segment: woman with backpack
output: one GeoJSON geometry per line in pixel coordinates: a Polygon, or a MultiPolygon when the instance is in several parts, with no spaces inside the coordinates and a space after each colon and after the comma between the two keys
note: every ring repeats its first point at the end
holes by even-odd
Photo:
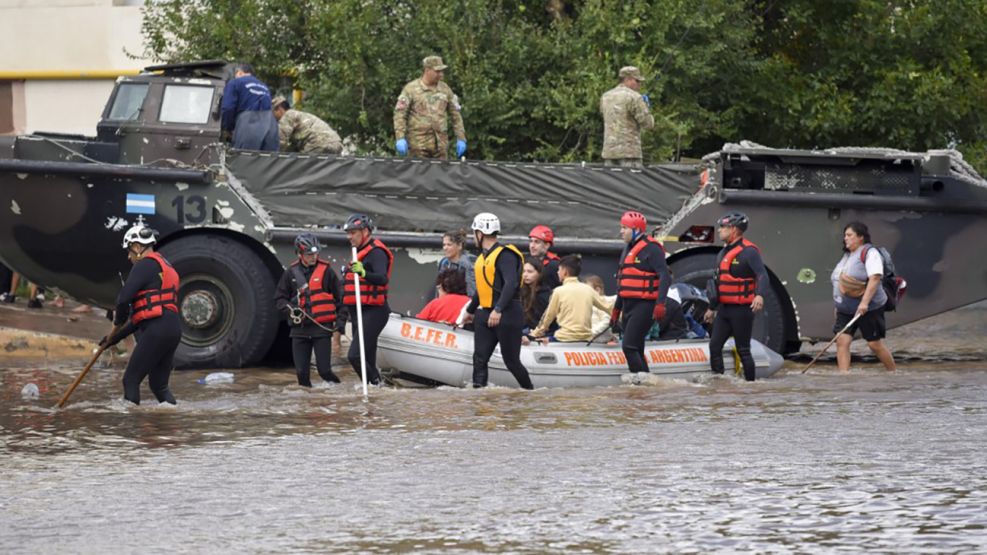
{"type": "Polygon", "coordinates": [[[845,373],[849,371],[851,357],[850,348],[854,335],[858,329],[870,348],[888,371],[896,371],[894,357],[883,340],[886,336],[885,307],[889,297],[882,284],[884,273],[884,261],[879,249],[872,246],[868,226],[859,222],[851,222],[844,228],[843,245],[843,256],[831,274],[835,307],[834,333],[839,334],[836,342],[838,368],[845,373]]]}

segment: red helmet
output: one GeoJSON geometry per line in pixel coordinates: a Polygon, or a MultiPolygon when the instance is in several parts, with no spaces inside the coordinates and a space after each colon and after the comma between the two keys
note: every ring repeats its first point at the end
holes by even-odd
{"type": "Polygon", "coordinates": [[[645,216],[639,212],[635,211],[627,211],[622,215],[620,222],[623,226],[643,232],[646,232],[647,222],[645,216]]]}
{"type": "Polygon", "coordinates": [[[529,238],[536,238],[552,245],[554,241],[554,233],[550,228],[544,225],[538,225],[531,229],[529,234],[529,238]]]}

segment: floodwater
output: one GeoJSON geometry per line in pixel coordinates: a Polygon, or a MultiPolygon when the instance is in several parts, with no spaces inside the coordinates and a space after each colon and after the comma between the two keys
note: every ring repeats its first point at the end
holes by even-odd
{"type": "Polygon", "coordinates": [[[987,386],[986,310],[955,311],[948,321],[930,321],[892,332],[891,346],[908,358],[893,376],[865,359],[843,376],[828,362],[804,375],[799,372],[805,361],[790,362],[776,378],[749,384],[730,378],[578,390],[373,389],[364,401],[354,372],[340,367],[343,385],[305,390],[293,385],[293,373],[286,369],[236,370],[233,384],[199,385],[206,372],[177,372],[171,382],[180,405],[131,407],[120,400],[120,362],[93,370],[63,411],[51,409],[82,365],[0,358],[0,551],[6,553],[450,551],[459,552],[834,552],[983,553],[987,548],[987,386]],[[39,385],[40,399],[21,398],[21,388],[30,382],[39,385]]]}

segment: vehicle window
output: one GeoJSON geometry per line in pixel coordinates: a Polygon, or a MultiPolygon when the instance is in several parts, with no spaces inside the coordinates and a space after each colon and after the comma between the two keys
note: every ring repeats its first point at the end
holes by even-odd
{"type": "Polygon", "coordinates": [[[142,105],[148,90],[149,85],[145,83],[124,83],[119,86],[109,115],[109,119],[114,120],[136,120],[139,116],[142,105]]]}
{"type": "Polygon", "coordinates": [[[208,122],[214,89],[210,87],[185,85],[167,85],[165,89],[158,121],[165,123],[175,123],[204,124],[208,122]]]}

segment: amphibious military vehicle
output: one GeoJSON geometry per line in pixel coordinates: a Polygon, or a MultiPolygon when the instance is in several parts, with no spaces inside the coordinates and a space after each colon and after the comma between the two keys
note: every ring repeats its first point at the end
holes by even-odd
{"type": "Polygon", "coordinates": [[[188,367],[255,365],[272,348],[282,323],[272,304],[275,281],[293,257],[292,238],[303,230],[316,232],[328,246],[326,254],[338,269],[350,254],[340,225],[351,212],[364,212],[376,219],[378,236],[395,250],[391,307],[403,313],[419,310],[431,293],[443,230],[467,227],[474,214],[488,210],[501,216],[507,239],[522,244],[533,224],[549,224],[559,237],[555,251],[583,253],[585,272],[600,274],[611,288],[621,244],[617,233],[619,216],[629,208],[642,210],[665,243],[676,278],[701,286],[712,273],[716,250],[713,222],[726,210],[742,209],[752,218],[748,237],[760,245],[772,280],[765,311],[756,319],[755,337],[779,353],[797,350],[801,342],[831,337],[832,313],[829,273],[841,255],[842,226],[855,219],[868,223],[876,243],[888,247],[908,285],[908,297],[889,318],[890,326],[899,325],[987,298],[987,263],[981,255],[987,230],[987,184],[951,152],[911,153],[888,150],[793,151],[731,144],[697,164],[659,165],[633,171],[590,164],[500,163],[264,153],[233,150],[221,142],[219,106],[231,66],[220,61],[152,66],[137,76],[119,78],[93,137],[41,133],[0,139],[0,260],[33,281],[56,288],[82,301],[110,308],[128,267],[120,242],[125,229],[140,220],[160,231],[160,248],[182,276],[180,295],[184,332],[177,362],[188,367]]]}

